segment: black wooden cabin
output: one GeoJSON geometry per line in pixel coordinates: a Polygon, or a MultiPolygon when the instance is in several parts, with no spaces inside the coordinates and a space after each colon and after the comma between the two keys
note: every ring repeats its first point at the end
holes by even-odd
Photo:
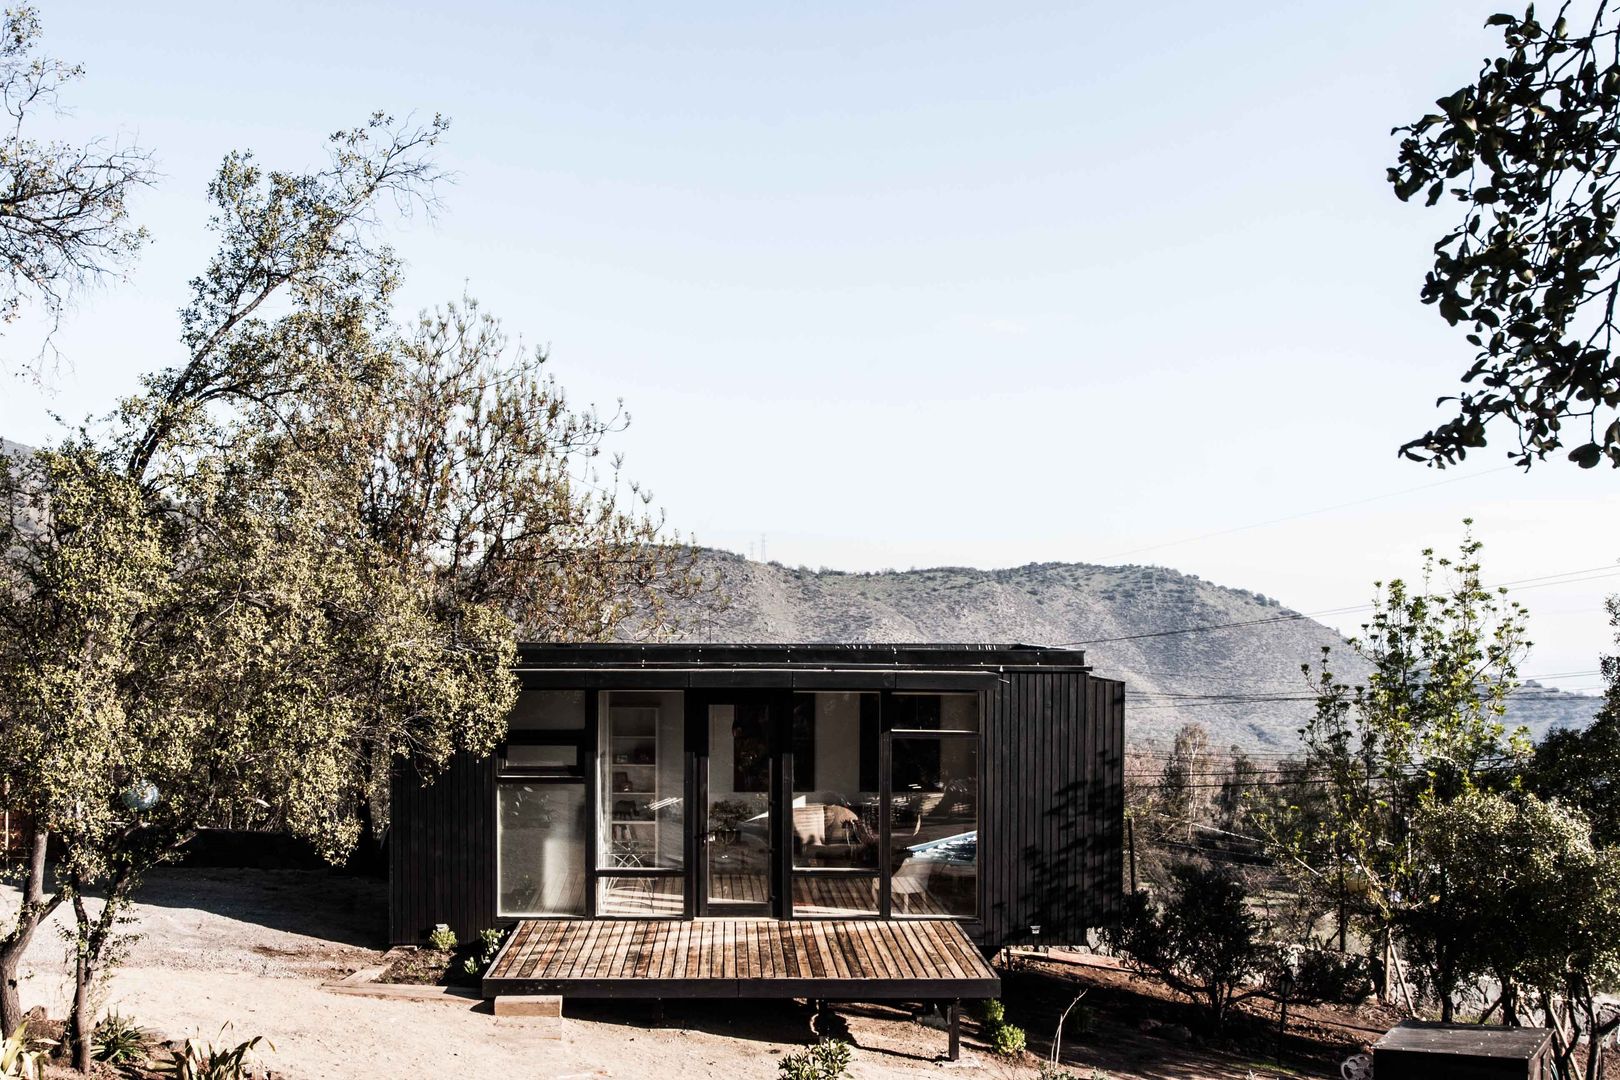
{"type": "MultiPolygon", "coordinates": [[[[601,923],[606,942],[617,919],[644,925],[718,918],[785,921],[823,919],[877,935],[905,955],[901,921],[945,929],[988,954],[1008,944],[1077,944],[1119,915],[1122,896],[1124,686],[1092,674],[1081,651],[1021,645],[526,645],[520,648],[521,695],[504,745],[489,759],[462,758],[428,785],[406,771],[393,781],[390,839],[390,935],[398,944],[419,942],[440,923],[466,941],[485,928],[539,922],[521,935],[539,946],[551,921],[601,923]]],[[[502,968],[531,976],[521,991],[556,993],[562,985],[514,953],[502,968]]],[[[942,996],[975,997],[965,983],[942,996]]],[[[783,973],[796,968],[790,940],[783,973]]]]}

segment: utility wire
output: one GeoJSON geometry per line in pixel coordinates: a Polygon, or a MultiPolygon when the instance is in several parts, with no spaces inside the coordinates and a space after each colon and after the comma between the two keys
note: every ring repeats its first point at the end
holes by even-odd
{"type": "MultiPolygon", "coordinates": [[[[1256,626],[1279,624],[1372,609],[1374,604],[1366,603],[1357,605],[1263,618],[1148,632],[1059,643],[1055,646],[1061,648],[1156,638],[1256,626]]],[[[1620,576],[1620,570],[1611,565],[1508,581],[1489,587],[1490,591],[1515,585],[1522,591],[1528,589],[1578,583],[1620,576]]]]}

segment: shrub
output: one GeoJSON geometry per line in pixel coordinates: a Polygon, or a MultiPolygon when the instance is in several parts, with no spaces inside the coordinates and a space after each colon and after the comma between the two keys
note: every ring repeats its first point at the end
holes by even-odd
{"type": "MultiPolygon", "coordinates": [[[[262,1068],[256,1052],[262,1042],[271,1050],[275,1049],[260,1035],[232,1047],[228,1047],[222,1042],[210,1043],[200,1039],[190,1039],[179,1049],[170,1050],[168,1058],[157,1063],[153,1068],[158,1075],[172,1076],[179,1080],[248,1080],[257,1074],[268,1075],[262,1068]]],[[[222,1028],[221,1039],[226,1029],[222,1028]]]]}
{"type": "Polygon", "coordinates": [[[1365,1001],[1372,994],[1374,987],[1369,960],[1365,956],[1325,949],[1308,949],[1297,953],[1297,967],[1294,973],[1291,995],[1299,1000],[1355,1005],[1365,1001]]]}
{"type": "Polygon", "coordinates": [[[1152,975],[1202,1008],[1216,1031],[1220,1031],[1233,1005],[1263,992],[1251,982],[1266,969],[1273,951],[1261,939],[1262,924],[1250,909],[1243,882],[1228,869],[1184,863],[1172,867],[1169,894],[1160,910],[1141,891],[1128,898],[1124,917],[1104,936],[1134,971],[1152,975]]]}
{"type": "Polygon", "coordinates": [[[429,936],[429,943],[432,948],[438,951],[445,952],[453,951],[459,944],[455,933],[448,925],[442,923],[437,925],[429,936]]]}
{"type": "Polygon", "coordinates": [[[824,1039],[816,1045],[794,1054],[787,1055],[778,1063],[782,1080],[839,1080],[846,1076],[852,1057],[852,1052],[848,1043],[838,1039],[824,1039]]]}
{"type": "Polygon", "coordinates": [[[150,1040],[148,1033],[133,1022],[115,1011],[106,1014],[96,1026],[92,1035],[92,1054],[95,1059],[119,1066],[135,1063],[146,1053],[150,1040]]]}
{"type": "Polygon", "coordinates": [[[45,1056],[43,1050],[48,1049],[49,1044],[42,1045],[39,1049],[33,1049],[27,1036],[27,1025],[25,1021],[0,1044],[0,1078],[7,1080],[42,1080],[45,1056]]]}
{"type": "Polygon", "coordinates": [[[1026,1035],[1022,1028],[1015,1025],[1003,1022],[995,1025],[989,1030],[989,1041],[992,1049],[998,1054],[1006,1056],[1014,1056],[1022,1053],[1026,1045],[1026,1035]]]}
{"type": "Polygon", "coordinates": [[[507,931],[493,928],[480,931],[478,944],[475,952],[463,961],[463,970],[467,975],[475,977],[482,975],[493,961],[507,935],[507,931]]]}
{"type": "Polygon", "coordinates": [[[994,1026],[1003,1023],[1005,1019],[1005,1006],[999,999],[988,999],[981,1003],[979,1009],[982,1022],[987,1026],[994,1026]]]}

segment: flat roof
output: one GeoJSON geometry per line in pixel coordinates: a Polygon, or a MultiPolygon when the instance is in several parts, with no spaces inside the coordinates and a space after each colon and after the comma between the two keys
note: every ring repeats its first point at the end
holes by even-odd
{"type": "Polygon", "coordinates": [[[696,668],[701,667],[794,669],[985,670],[1020,669],[1089,670],[1083,649],[1013,643],[784,643],[660,644],[519,642],[519,668],[696,668]]]}
{"type": "Polygon", "coordinates": [[[1388,1031],[1374,1046],[1374,1050],[1480,1058],[1527,1060],[1534,1058],[1550,1040],[1551,1032],[1544,1028],[1448,1023],[1407,1020],[1388,1031]]]}

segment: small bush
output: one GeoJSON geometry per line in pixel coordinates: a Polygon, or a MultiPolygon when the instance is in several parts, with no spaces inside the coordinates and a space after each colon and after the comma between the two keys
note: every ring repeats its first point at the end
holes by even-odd
{"type": "Polygon", "coordinates": [[[92,1054],[95,1059],[117,1066],[132,1064],[142,1059],[146,1052],[150,1041],[148,1033],[131,1020],[114,1011],[109,1011],[97,1025],[92,1033],[92,1054]]]}
{"type": "Polygon", "coordinates": [[[491,928],[480,932],[476,951],[462,962],[464,974],[475,977],[482,975],[493,961],[507,935],[507,931],[491,928]]]}
{"type": "Polygon", "coordinates": [[[989,1032],[989,1041],[992,1049],[998,1054],[1005,1056],[1016,1056],[1024,1051],[1026,1044],[1026,1035],[1022,1028],[1015,1025],[1003,1022],[992,1027],[989,1032]]]}
{"type": "Polygon", "coordinates": [[[1093,1067],[1084,1078],[1078,1073],[1048,1061],[1041,1063],[1038,1069],[1039,1080],[1111,1080],[1108,1072],[1093,1067]]]}
{"type": "Polygon", "coordinates": [[[441,952],[449,952],[454,950],[459,943],[455,932],[445,924],[438,924],[429,936],[429,943],[432,948],[441,952]]]}
{"type": "Polygon", "coordinates": [[[1005,1006],[999,999],[989,999],[980,1003],[979,1009],[981,1021],[987,1026],[995,1026],[1004,1022],[1005,1016],[1005,1006]]]}
{"type": "MultiPolygon", "coordinates": [[[[159,1075],[172,1076],[179,1080],[244,1080],[269,1074],[263,1068],[256,1051],[261,1042],[273,1052],[274,1048],[260,1035],[231,1048],[222,1042],[210,1043],[200,1039],[188,1039],[182,1048],[170,1050],[167,1059],[158,1062],[152,1069],[159,1075]]],[[[221,1030],[222,1039],[229,1025],[221,1030]]]]}
{"type": "Polygon", "coordinates": [[[824,1039],[816,1045],[799,1052],[785,1056],[778,1065],[782,1080],[840,1080],[845,1077],[852,1059],[852,1052],[848,1043],[838,1039],[824,1039]]]}
{"type": "Polygon", "coordinates": [[[1291,993],[1300,1000],[1356,1005],[1362,1003],[1372,994],[1374,987],[1370,964],[1366,957],[1355,954],[1326,949],[1308,949],[1299,952],[1291,993]]]}

